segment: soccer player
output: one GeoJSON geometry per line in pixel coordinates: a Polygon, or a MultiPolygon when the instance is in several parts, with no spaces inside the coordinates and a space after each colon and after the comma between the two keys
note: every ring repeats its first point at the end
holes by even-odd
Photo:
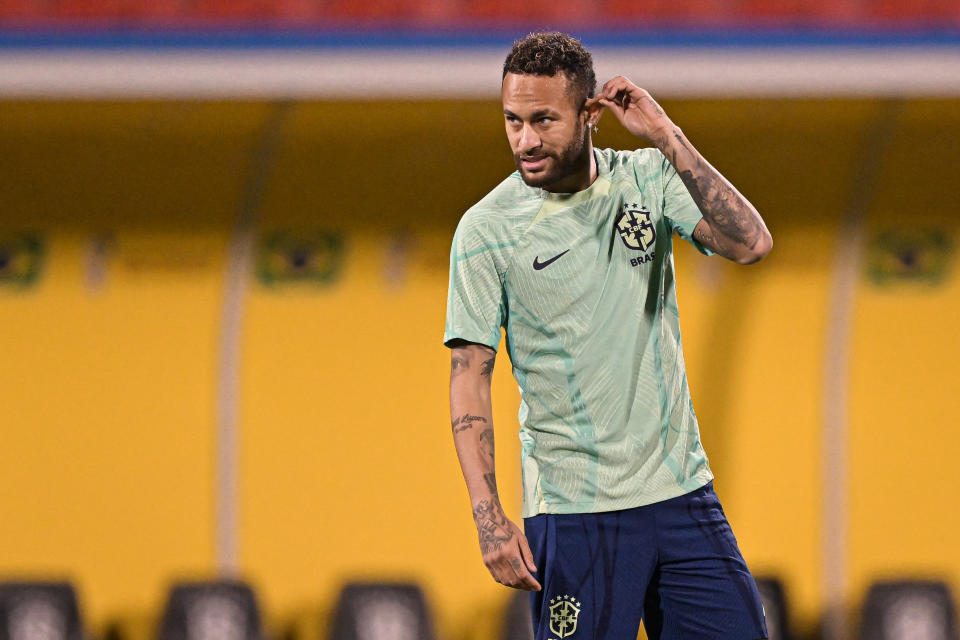
{"type": "Polygon", "coordinates": [[[704,159],[648,92],[621,76],[608,80],[597,95],[591,56],[577,40],[560,33],[534,33],[515,44],[503,67],[502,98],[505,127],[517,170],[464,214],[453,240],[445,342],[451,349],[450,403],[454,441],[473,509],[483,560],[498,583],[531,591],[535,638],[635,640],[642,619],[649,638],[749,640],[767,637],[759,595],[714,491],[687,384],[681,346],[671,241],[674,231],[704,254],[717,254],[744,265],[758,261],[770,251],[773,240],[754,207],[704,159]],[[525,533],[504,514],[497,494],[490,385],[501,329],[522,396],[520,412],[525,533]],[[630,151],[593,149],[590,130],[608,109],[628,131],[656,146],[630,151]]]}

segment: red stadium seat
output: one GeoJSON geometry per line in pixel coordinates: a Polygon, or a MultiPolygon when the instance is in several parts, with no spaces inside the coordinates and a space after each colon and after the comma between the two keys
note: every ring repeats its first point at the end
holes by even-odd
{"type": "Polygon", "coordinates": [[[872,4],[872,17],[884,21],[892,21],[901,22],[905,20],[921,22],[921,23],[941,25],[945,22],[955,25],[960,24],[960,3],[955,0],[876,0],[872,4]]]}
{"type": "Polygon", "coordinates": [[[277,3],[270,0],[196,0],[185,17],[192,18],[198,18],[206,20],[213,19],[220,19],[229,22],[245,22],[275,18],[277,14],[277,3]]]}
{"type": "Polygon", "coordinates": [[[57,0],[48,5],[46,18],[60,20],[79,21],[79,27],[86,21],[102,22],[103,21],[157,19],[174,21],[184,16],[184,0],[151,0],[147,2],[140,0],[57,0]]]}
{"type": "Polygon", "coordinates": [[[165,24],[173,23],[182,18],[184,14],[184,4],[183,0],[153,0],[149,2],[139,1],[131,4],[137,5],[131,11],[132,15],[145,21],[156,20],[165,24]]]}
{"type": "Polygon", "coordinates": [[[764,26],[774,24],[808,24],[826,26],[905,26],[960,25],[960,2],[955,0],[755,0],[553,0],[339,0],[1,0],[0,19],[10,23],[54,21],[83,24],[116,20],[154,20],[161,26],[196,20],[211,24],[255,23],[264,20],[306,25],[340,21],[377,22],[433,22],[481,29],[484,24],[517,21],[545,26],[556,24],[639,26],[661,23],[675,24],[764,26]]]}
{"type": "Polygon", "coordinates": [[[63,18],[85,20],[89,19],[102,20],[115,20],[124,16],[124,5],[129,4],[121,0],[58,0],[50,4],[49,13],[50,18],[59,19],[63,18]]]}
{"type": "Polygon", "coordinates": [[[855,0],[835,0],[831,3],[820,0],[740,0],[736,9],[743,22],[761,22],[759,23],[777,22],[830,25],[848,24],[857,20],[864,12],[864,4],[855,0]]]}
{"type": "Polygon", "coordinates": [[[306,24],[316,22],[322,14],[323,6],[327,3],[320,0],[284,0],[276,2],[276,16],[280,19],[285,21],[306,24]]]}
{"type": "Polygon", "coordinates": [[[372,21],[403,19],[415,20],[441,16],[455,17],[458,4],[458,0],[434,0],[428,3],[421,0],[329,0],[325,5],[322,11],[324,16],[335,19],[360,20],[374,20],[372,21]]]}
{"type": "Polygon", "coordinates": [[[587,0],[569,0],[565,3],[554,0],[530,0],[521,3],[508,0],[467,0],[463,7],[463,13],[471,18],[496,22],[516,20],[530,21],[545,25],[555,21],[577,20],[603,17],[598,3],[587,0]]]}
{"type": "Polygon", "coordinates": [[[4,0],[0,5],[0,20],[5,19],[21,19],[32,20],[44,17],[45,10],[45,5],[36,0],[4,0]]]}
{"type": "Polygon", "coordinates": [[[731,13],[728,0],[691,0],[687,2],[675,2],[671,0],[647,0],[640,2],[633,0],[607,0],[602,10],[602,15],[619,20],[626,20],[630,26],[639,26],[649,22],[685,23],[693,21],[711,23],[728,22],[734,17],[731,13]]]}

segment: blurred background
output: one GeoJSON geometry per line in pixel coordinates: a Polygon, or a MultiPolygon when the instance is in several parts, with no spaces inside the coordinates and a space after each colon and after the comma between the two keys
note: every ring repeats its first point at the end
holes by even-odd
{"type": "MultiPolygon", "coordinates": [[[[649,0],[0,0],[0,604],[0,640],[60,640],[78,633],[118,640],[360,639],[367,640],[524,638],[522,607],[483,567],[448,427],[448,352],[442,345],[450,239],[461,213],[513,170],[499,106],[500,67],[512,41],[535,29],[564,29],[592,49],[600,82],[621,72],[651,91],[693,142],[761,211],[776,240],[771,256],[751,268],[702,257],[679,239],[674,243],[689,381],[717,488],[747,561],[763,585],[773,637],[935,639],[957,637],[953,602],[960,584],[960,514],[956,465],[960,456],[960,275],[960,0],[649,0]]],[[[507,514],[519,518],[518,393],[503,356],[494,375],[498,473],[507,514]]],[[[594,144],[614,148],[642,147],[607,114],[594,144]]]]}

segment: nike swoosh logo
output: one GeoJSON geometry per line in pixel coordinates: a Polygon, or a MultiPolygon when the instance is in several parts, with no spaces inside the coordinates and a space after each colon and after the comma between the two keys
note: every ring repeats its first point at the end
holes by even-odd
{"type": "Polygon", "coordinates": [[[568,249],[563,252],[543,262],[539,262],[538,256],[534,258],[533,266],[535,270],[540,270],[548,266],[560,258],[567,253],[571,249],[568,249]]]}

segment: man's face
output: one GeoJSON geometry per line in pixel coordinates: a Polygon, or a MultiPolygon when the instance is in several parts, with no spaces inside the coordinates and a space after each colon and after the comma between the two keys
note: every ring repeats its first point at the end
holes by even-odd
{"type": "Polygon", "coordinates": [[[587,112],[574,102],[568,79],[561,73],[554,76],[542,76],[508,73],[503,79],[502,94],[506,131],[517,168],[527,185],[564,192],[565,180],[578,172],[588,171],[589,163],[586,120],[587,112]]]}

